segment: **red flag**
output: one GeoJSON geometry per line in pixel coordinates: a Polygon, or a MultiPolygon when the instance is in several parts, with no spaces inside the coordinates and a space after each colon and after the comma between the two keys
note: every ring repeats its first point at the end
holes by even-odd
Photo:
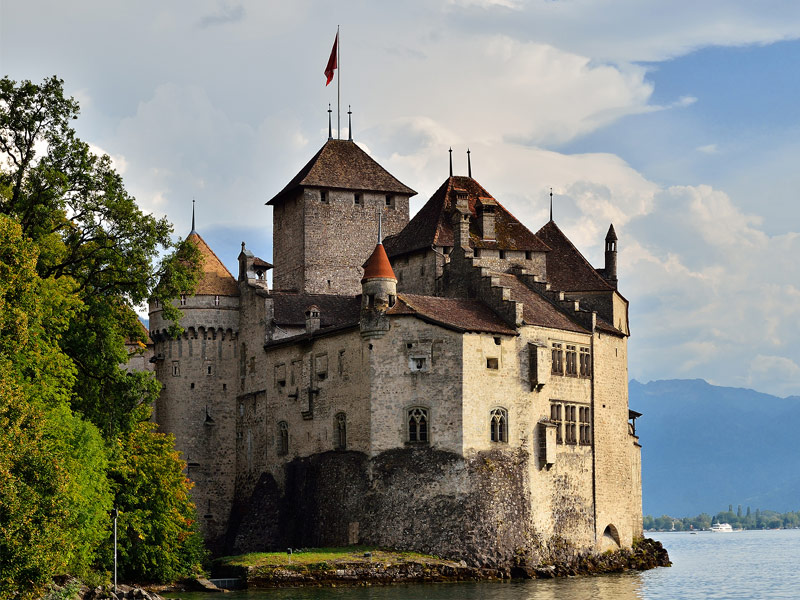
{"type": "Polygon", "coordinates": [[[338,30],[337,32],[331,53],[331,54],[326,67],[324,73],[327,79],[326,86],[331,83],[334,76],[334,70],[338,68],[337,58],[338,36],[338,30]]]}

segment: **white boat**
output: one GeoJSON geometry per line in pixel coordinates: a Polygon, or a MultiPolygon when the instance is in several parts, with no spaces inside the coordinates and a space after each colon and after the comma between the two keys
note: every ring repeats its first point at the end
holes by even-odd
{"type": "Polygon", "coordinates": [[[711,525],[710,531],[715,532],[733,532],[733,529],[731,525],[727,523],[717,523],[711,525]]]}

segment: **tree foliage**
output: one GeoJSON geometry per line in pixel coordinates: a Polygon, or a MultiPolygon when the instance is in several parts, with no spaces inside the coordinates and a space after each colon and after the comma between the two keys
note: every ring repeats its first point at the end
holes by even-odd
{"type": "Polygon", "coordinates": [[[170,223],[141,212],[107,156],[96,156],[72,128],[79,111],[76,101],[63,95],[63,82],[54,76],[39,84],[0,79],[0,393],[0,598],[30,596],[54,573],[81,574],[91,568],[108,566],[109,509],[118,505],[126,533],[122,538],[123,573],[152,580],[174,577],[195,563],[199,553],[187,483],[172,440],[153,431],[148,408],[158,394],[159,386],[150,373],[126,373],[120,366],[127,362],[126,340],[146,340],[133,308],[152,297],[166,305],[176,333],[180,314],[170,300],[193,289],[200,274],[199,253],[193,243],[172,243],[170,223]]]}

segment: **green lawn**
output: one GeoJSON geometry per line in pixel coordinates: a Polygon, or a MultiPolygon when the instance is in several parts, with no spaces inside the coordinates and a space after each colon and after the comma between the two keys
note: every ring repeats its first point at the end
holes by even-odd
{"type": "Polygon", "coordinates": [[[311,565],[362,562],[395,562],[418,561],[432,563],[447,563],[438,557],[412,552],[395,551],[365,546],[351,546],[335,548],[317,548],[295,551],[290,555],[285,552],[251,553],[237,556],[220,557],[217,562],[224,565],[247,567],[268,567],[311,565]],[[371,557],[365,557],[364,553],[371,553],[371,557]]]}

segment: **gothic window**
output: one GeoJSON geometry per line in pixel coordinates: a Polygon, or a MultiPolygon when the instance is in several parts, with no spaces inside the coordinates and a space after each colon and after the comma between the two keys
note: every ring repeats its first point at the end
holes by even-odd
{"type": "Polygon", "coordinates": [[[180,372],[179,361],[173,361],[172,364],[172,377],[176,377],[180,376],[180,372]]]}
{"type": "Polygon", "coordinates": [[[408,410],[408,441],[416,443],[429,443],[428,429],[429,425],[428,412],[427,408],[415,407],[408,410]]]}
{"type": "Polygon", "coordinates": [[[561,403],[555,402],[551,402],[551,412],[550,421],[555,424],[556,428],[556,444],[563,444],[562,425],[562,407],[561,403]]]}
{"type": "Polygon", "coordinates": [[[508,441],[508,419],[507,410],[503,408],[496,408],[491,411],[491,421],[490,425],[491,429],[491,441],[507,443],[508,441]]]}
{"type": "Polygon", "coordinates": [[[580,350],[580,377],[591,377],[591,357],[589,348],[581,347],[580,350]]]}
{"type": "Polygon", "coordinates": [[[564,436],[566,444],[577,444],[576,429],[576,405],[564,405],[564,436]]]}
{"type": "Polygon", "coordinates": [[[582,445],[591,445],[590,415],[590,411],[589,407],[579,407],[579,443],[582,445]]]}
{"type": "Polygon", "coordinates": [[[566,345],[566,375],[571,376],[577,376],[577,356],[576,347],[573,345],[566,345]]]}
{"type": "Polygon", "coordinates": [[[551,348],[552,360],[552,374],[563,374],[563,357],[562,344],[558,343],[553,343],[551,348]]]}
{"type": "Polygon", "coordinates": [[[334,440],[336,449],[346,449],[347,445],[346,420],[346,414],[343,412],[339,412],[335,418],[335,431],[334,440]]]}
{"type": "Polygon", "coordinates": [[[277,450],[279,455],[284,455],[288,454],[289,448],[289,444],[288,423],[284,421],[280,421],[278,424],[278,448],[277,450]]]}

